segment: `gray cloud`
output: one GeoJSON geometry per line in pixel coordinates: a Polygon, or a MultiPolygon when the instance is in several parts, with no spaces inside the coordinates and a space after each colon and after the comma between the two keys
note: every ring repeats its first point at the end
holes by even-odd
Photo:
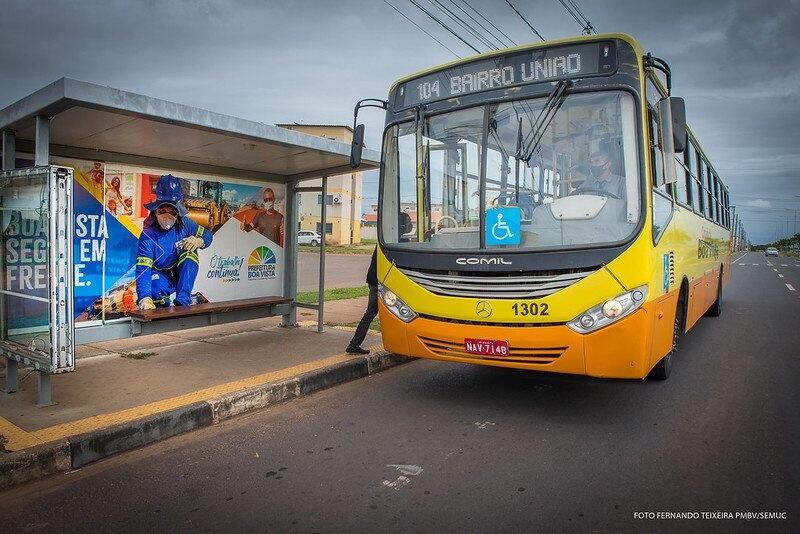
{"type": "MultiPolygon", "coordinates": [[[[199,0],[90,0],[21,2],[6,0],[0,3],[0,107],[64,75],[266,122],[332,122],[350,124],[354,102],[364,97],[384,97],[393,79],[455,58],[379,0],[319,1],[199,0]]],[[[800,205],[800,134],[800,58],[800,0],[674,0],[597,0],[580,4],[599,31],[622,31],[634,35],[648,50],[670,62],[674,73],[674,94],[685,97],[690,122],[716,166],[731,187],[733,200],[741,206],[751,236],[757,241],[777,238],[776,222],[800,205]],[[758,198],[772,202],[770,208],[743,205],[758,198]]],[[[547,39],[575,35],[580,29],[555,0],[515,3],[547,39]]],[[[536,39],[502,0],[470,0],[519,43],[536,39]]],[[[407,0],[390,0],[462,56],[470,53],[463,45],[415,11],[407,0]]],[[[369,146],[378,146],[383,119],[377,111],[365,113],[369,146]]],[[[375,173],[367,176],[367,203],[374,201],[375,173]]]]}

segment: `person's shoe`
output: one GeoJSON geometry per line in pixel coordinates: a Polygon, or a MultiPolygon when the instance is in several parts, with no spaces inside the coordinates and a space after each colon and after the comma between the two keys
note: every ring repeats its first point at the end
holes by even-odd
{"type": "Polygon", "coordinates": [[[346,353],[351,354],[360,354],[362,355],[371,353],[368,349],[364,349],[360,347],[349,347],[346,349],[346,353]]]}

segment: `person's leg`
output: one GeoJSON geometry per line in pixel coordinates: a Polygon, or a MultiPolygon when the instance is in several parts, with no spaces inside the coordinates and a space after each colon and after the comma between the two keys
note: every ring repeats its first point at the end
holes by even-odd
{"type": "Polygon", "coordinates": [[[177,272],[175,305],[191,305],[191,292],[199,270],[198,257],[195,252],[184,251],[180,254],[178,264],[176,268],[177,272]]]}
{"type": "Polygon", "coordinates": [[[348,345],[347,350],[357,352],[364,340],[370,325],[372,321],[376,316],[378,312],[378,301],[377,286],[369,285],[369,295],[368,304],[364,314],[357,327],[353,337],[348,345]]]}
{"type": "Polygon", "coordinates": [[[153,301],[157,308],[169,307],[171,304],[170,296],[175,290],[174,283],[167,273],[163,272],[160,272],[152,278],[152,284],[153,301]]]}

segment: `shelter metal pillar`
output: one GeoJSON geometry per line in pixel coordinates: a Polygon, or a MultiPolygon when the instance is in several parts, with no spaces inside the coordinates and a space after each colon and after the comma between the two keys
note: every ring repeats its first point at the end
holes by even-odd
{"type": "Polygon", "coordinates": [[[327,186],[328,176],[322,177],[322,183],[321,224],[321,234],[320,247],[318,291],[319,295],[318,308],[318,325],[317,329],[320,333],[324,331],[324,293],[326,237],[327,195],[327,186]]]}
{"type": "MultiPolygon", "coordinates": [[[[297,280],[298,258],[297,234],[299,202],[296,182],[289,182],[286,186],[286,212],[284,230],[284,297],[294,299],[297,292],[297,280]]],[[[295,303],[292,303],[287,314],[282,316],[282,327],[297,326],[297,312],[295,303]]]]}
{"type": "Polygon", "coordinates": [[[49,165],[50,122],[49,117],[40,116],[36,116],[35,123],[35,165],[40,166],[44,166],[49,165]]]}
{"type": "Polygon", "coordinates": [[[15,153],[16,151],[15,134],[14,130],[2,130],[2,170],[13,170],[15,167],[15,153]]]}
{"type": "MultiPolygon", "coordinates": [[[[13,170],[15,167],[15,155],[16,151],[15,132],[10,130],[3,130],[2,135],[2,170],[13,170]]],[[[6,358],[5,382],[4,391],[7,393],[12,393],[18,391],[19,387],[18,362],[10,358],[6,358]]],[[[7,325],[5,315],[5,298],[4,294],[0,293],[0,338],[6,339],[7,335],[7,325]]],[[[5,276],[0,276],[0,290],[5,290],[5,276]]]]}

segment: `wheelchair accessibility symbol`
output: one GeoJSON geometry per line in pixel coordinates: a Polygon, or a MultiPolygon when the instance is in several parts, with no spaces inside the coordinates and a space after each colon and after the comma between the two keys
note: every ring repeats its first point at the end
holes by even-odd
{"type": "Polygon", "coordinates": [[[503,207],[501,208],[493,208],[486,211],[486,245],[519,245],[521,241],[521,210],[516,207],[503,207]]]}

